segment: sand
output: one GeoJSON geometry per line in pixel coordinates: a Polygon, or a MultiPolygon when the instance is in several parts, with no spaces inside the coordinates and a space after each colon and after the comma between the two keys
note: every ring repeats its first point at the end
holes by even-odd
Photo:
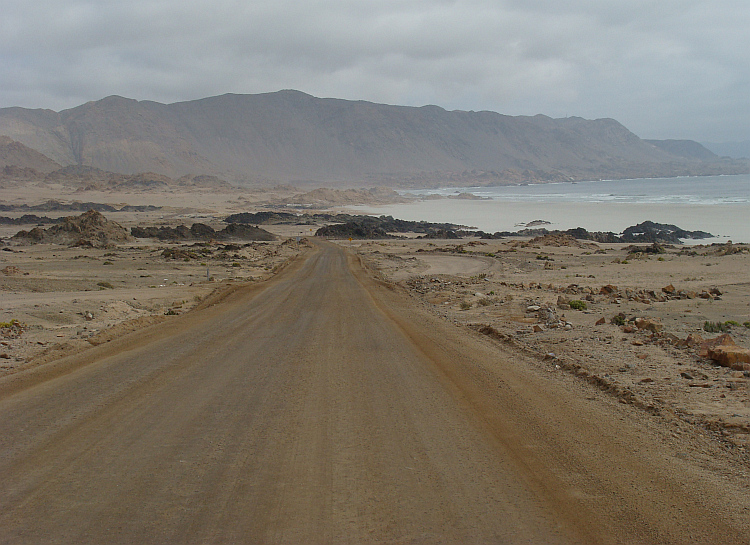
{"type": "MultiPolygon", "coordinates": [[[[477,335],[481,329],[497,342],[529,356],[550,373],[567,373],[645,411],[674,423],[675,434],[705,434],[730,449],[750,449],[750,373],[724,367],[698,355],[697,347],[679,347],[676,342],[695,334],[707,339],[718,335],[704,331],[705,322],[737,322],[728,332],[739,346],[750,347],[750,330],[741,324],[750,321],[750,283],[747,279],[750,252],[719,256],[714,246],[668,247],[665,254],[632,256],[624,245],[547,246],[510,239],[495,241],[429,241],[412,239],[382,241],[339,241],[343,246],[356,253],[386,281],[400,286],[432,313],[465,329],[465,335],[477,335]],[[658,300],[668,286],[698,295],[713,288],[722,293],[721,297],[658,300]],[[659,336],[634,327],[634,318],[652,319],[661,325],[659,336]],[[587,302],[585,311],[557,307],[560,296],[587,302]],[[554,316],[541,319],[535,306],[553,309],[554,316]],[[602,286],[617,286],[618,297],[602,294],[602,286]],[[623,327],[610,322],[620,313],[628,323],[623,327]],[[639,292],[653,292],[657,297],[645,300],[639,292]]],[[[281,237],[277,242],[243,244],[240,250],[222,251],[223,244],[209,244],[204,259],[166,260],[160,253],[167,247],[187,248],[194,243],[168,244],[142,239],[110,249],[72,248],[56,245],[6,246],[0,254],[0,322],[18,321],[23,326],[3,329],[0,350],[0,373],[10,373],[43,363],[61,355],[87,349],[124,329],[135,329],[189,311],[212,293],[237,283],[262,281],[300,251],[314,226],[264,226],[281,237]]],[[[255,211],[268,194],[241,191],[119,194],[75,191],[63,187],[29,184],[4,193],[5,202],[36,204],[50,198],[128,204],[158,204],[166,207],[156,212],[109,213],[105,216],[127,227],[135,225],[175,225],[200,221],[221,229],[221,219],[228,213],[255,211]]],[[[272,193],[273,200],[295,193],[292,187],[272,193]]],[[[0,236],[11,236],[20,228],[3,226],[0,236]]]]}

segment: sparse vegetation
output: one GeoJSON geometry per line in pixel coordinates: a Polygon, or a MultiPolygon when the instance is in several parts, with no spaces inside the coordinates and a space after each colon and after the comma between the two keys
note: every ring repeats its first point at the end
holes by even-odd
{"type": "Polygon", "coordinates": [[[626,321],[624,316],[620,314],[614,316],[611,320],[612,325],[621,326],[625,325],[626,321]]]}
{"type": "Polygon", "coordinates": [[[463,310],[469,310],[471,307],[472,309],[472,304],[470,302],[466,301],[462,301],[460,304],[460,309],[463,310]]]}
{"type": "Polygon", "coordinates": [[[587,306],[586,302],[579,300],[571,300],[569,303],[571,309],[576,310],[586,310],[587,306]]]}
{"type": "Polygon", "coordinates": [[[710,333],[722,333],[730,331],[732,326],[735,325],[739,326],[739,323],[735,321],[717,322],[706,321],[703,326],[703,330],[710,333]]]}
{"type": "Polygon", "coordinates": [[[16,327],[20,327],[21,325],[20,321],[16,319],[12,319],[8,322],[0,322],[0,329],[8,329],[16,327]]]}
{"type": "Polygon", "coordinates": [[[102,281],[97,283],[97,286],[101,288],[102,289],[114,289],[114,287],[110,282],[102,281]]]}

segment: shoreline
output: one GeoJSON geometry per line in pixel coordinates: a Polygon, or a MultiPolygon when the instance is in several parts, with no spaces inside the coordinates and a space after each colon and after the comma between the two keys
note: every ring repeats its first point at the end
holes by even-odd
{"type": "Polygon", "coordinates": [[[658,223],[672,224],[689,231],[706,231],[716,236],[700,241],[686,241],[690,244],[724,242],[750,243],[750,224],[742,219],[750,215],[750,175],[718,176],[565,182],[489,187],[451,187],[398,192],[415,196],[420,199],[408,204],[355,206],[348,208],[359,213],[385,214],[407,220],[441,221],[472,226],[485,232],[514,231],[533,221],[540,220],[551,223],[550,230],[566,230],[581,227],[587,230],[619,233],[626,228],[648,220],[658,223]],[[468,198],[455,198],[460,194],[468,194],[468,198]]]}
{"type": "Polygon", "coordinates": [[[718,242],[750,243],[750,223],[740,219],[750,217],[750,204],[702,205],[685,205],[558,202],[549,203],[488,200],[468,200],[462,201],[442,199],[403,204],[376,206],[355,206],[339,207],[339,210],[378,215],[389,215],[399,219],[414,221],[445,222],[471,226],[486,232],[515,231],[524,227],[518,227],[539,219],[551,223],[544,226],[551,230],[564,230],[582,227],[588,231],[609,231],[619,234],[628,227],[649,220],[659,223],[672,224],[686,230],[702,230],[714,235],[712,239],[690,240],[685,244],[707,244],[718,242]],[[731,233],[727,228],[730,223],[731,233]]]}

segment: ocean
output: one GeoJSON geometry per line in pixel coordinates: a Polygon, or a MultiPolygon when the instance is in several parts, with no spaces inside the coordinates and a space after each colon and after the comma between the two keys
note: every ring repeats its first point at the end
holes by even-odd
{"type": "Polygon", "coordinates": [[[590,231],[609,231],[620,233],[626,228],[647,220],[675,225],[686,230],[699,230],[712,233],[715,238],[686,242],[703,243],[732,241],[750,243],[750,175],[640,179],[542,184],[489,187],[448,188],[400,191],[404,195],[449,197],[468,192],[482,200],[448,198],[423,200],[407,204],[347,207],[358,212],[389,215],[404,220],[458,223],[490,232],[519,230],[534,221],[549,222],[548,229],[565,229],[582,227],[590,231]]]}

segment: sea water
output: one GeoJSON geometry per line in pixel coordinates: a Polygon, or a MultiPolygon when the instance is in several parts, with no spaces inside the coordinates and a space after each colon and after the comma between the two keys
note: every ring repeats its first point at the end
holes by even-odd
{"type": "Polygon", "coordinates": [[[695,242],[723,242],[727,240],[750,243],[750,175],[737,175],[555,183],[488,187],[448,188],[401,191],[406,196],[424,197],[435,195],[447,198],[422,200],[406,204],[351,207],[360,212],[389,215],[404,220],[456,223],[489,232],[518,230],[535,221],[550,222],[539,226],[552,230],[582,227],[590,231],[608,231],[620,233],[627,227],[649,220],[659,223],[672,224],[689,231],[701,230],[712,233],[714,238],[695,242]],[[449,198],[468,192],[481,200],[449,198]]]}

